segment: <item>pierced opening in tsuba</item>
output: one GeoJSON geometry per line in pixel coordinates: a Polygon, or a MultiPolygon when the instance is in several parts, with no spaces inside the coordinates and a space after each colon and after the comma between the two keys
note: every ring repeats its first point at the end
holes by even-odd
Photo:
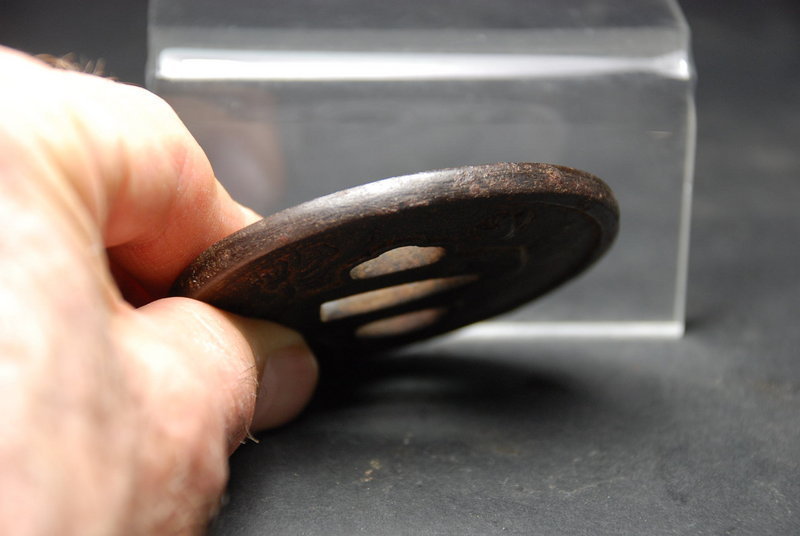
{"type": "Polygon", "coordinates": [[[359,264],[350,270],[350,277],[357,280],[371,278],[430,265],[435,263],[442,259],[446,253],[445,248],[434,246],[418,246],[411,245],[394,248],[380,255],[359,264]]]}
{"type": "Polygon", "coordinates": [[[383,319],[367,323],[357,328],[355,332],[356,337],[363,339],[373,339],[403,335],[417,331],[430,326],[437,322],[448,310],[443,307],[438,308],[429,308],[393,316],[383,319]]]}
{"type": "Polygon", "coordinates": [[[410,282],[343,297],[323,303],[320,307],[320,320],[324,323],[391,308],[395,306],[417,300],[459,287],[477,280],[478,276],[474,274],[463,275],[428,279],[410,282]]]}

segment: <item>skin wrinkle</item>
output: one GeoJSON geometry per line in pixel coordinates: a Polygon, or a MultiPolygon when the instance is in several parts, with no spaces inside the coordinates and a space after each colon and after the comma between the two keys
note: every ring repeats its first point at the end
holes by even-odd
{"type": "MultiPolygon", "coordinates": [[[[116,189],[119,181],[115,174],[110,174],[100,161],[104,155],[91,155],[84,151],[77,149],[69,155],[70,162],[63,162],[60,166],[64,169],[70,169],[76,167],[74,163],[78,156],[82,156],[81,165],[74,173],[66,177],[69,183],[75,188],[82,200],[84,209],[88,211],[92,219],[97,226],[103,228],[109,212],[108,203],[103,193],[104,189],[100,177],[114,177],[115,180],[109,180],[107,184],[111,189],[116,189]]],[[[78,116],[78,110],[69,110],[65,115],[65,120],[73,130],[77,139],[83,141],[75,145],[84,147],[94,145],[94,137],[88,129],[83,118],[78,116]]],[[[118,149],[121,142],[115,139],[114,146],[118,149]]],[[[69,72],[63,72],[65,78],[69,76],[69,72]]],[[[104,144],[109,144],[107,139],[104,144]]]]}
{"type": "Polygon", "coordinates": [[[258,440],[254,436],[251,427],[252,419],[255,413],[256,404],[258,397],[258,391],[260,387],[260,377],[257,366],[254,364],[242,370],[238,382],[241,384],[239,389],[249,392],[249,397],[246,399],[241,397],[238,401],[238,410],[241,415],[248,415],[248,418],[241,421],[243,427],[239,430],[231,429],[228,434],[229,454],[233,453],[239,445],[244,444],[248,438],[258,444],[258,440]]]}
{"type": "MultiPolygon", "coordinates": [[[[110,194],[108,205],[109,209],[108,214],[115,214],[120,212],[121,208],[122,202],[126,197],[131,195],[132,181],[132,172],[131,155],[125,151],[121,143],[119,150],[124,157],[120,158],[119,167],[119,178],[112,193],[110,194]]],[[[110,221],[110,217],[107,215],[104,220],[103,231],[103,236],[105,247],[110,248],[126,241],[117,237],[120,232],[114,229],[110,221]]]]}
{"type": "MultiPolygon", "coordinates": [[[[228,400],[215,400],[209,404],[209,410],[203,413],[219,414],[219,421],[229,425],[219,427],[226,430],[230,454],[249,432],[248,424],[253,415],[257,382],[256,374],[259,369],[253,362],[252,351],[243,336],[222,338],[219,334],[222,327],[215,318],[213,322],[193,308],[187,308],[185,322],[191,325],[193,330],[200,330],[209,337],[196,335],[192,338],[204,341],[200,351],[185,357],[199,364],[198,372],[210,377],[196,379],[177,377],[169,370],[161,371],[161,361],[147,360],[148,365],[153,367],[153,374],[165,378],[172,378],[166,384],[156,387],[163,393],[168,393],[174,384],[180,385],[188,382],[200,384],[211,383],[216,398],[222,397],[228,400]],[[221,370],[207,370],[203,365],[211,356],[220,356],[214,359],[221,362],[221,370]],[[227,414],[221,413],[220,408],[227,408],[227,414]],[[241,358],[249,353],[249,358],[241,358]]],[[[136,336],[136,341],[149,340],[147,333],[155,330],[159,319],[157,315],[153,318],[138,318],[137,321],[142,321],[145,334],[136,336]]],[[[165,350],[153,349],[147,353],[160,356],[165,350]]],[[[178,334],[184,331],[183,323],[174,327],[178,334]]],[[[190,303],[188,299],[176,298],[171,301],[190,303]]],[[[158,412],[160,408],[153,408],[149,411],[158,412]]],[[[157,303],[152,306],[161,307],[157,303]]],[[[197,405],[193,400],[190,404],[197,405]]]]}
{"type": "MultiPolygon", "coordinates": [[[[122,246],[134,249],[151,247],[161,239],[168,230],[169,226],[179,212],[181,191],[187,189],[182,183],[186,182],[186,170],[188,155],[188,149],[179,144],[175,144],[176,148],[166,152],[172,156],[177,152],[182,156],[173,156],[174,160],[178,160],[177,170],[169,173],[177,178],[177,182],[174,188],[163,189],[170,194],[166,197],[162,194],[158,197],[162,208],[157,211],[159,219],[155,221],[150,220],[148,229],[140,228],[134,228],[122,234],[118,231],[113,234],[114,227],[122,223],[112,219],[101,222],[108,231],[109,238],[108,247],[113,248],[122,246]]],[[[129,212],[130,207],[136,206],[135,196],[132,186],[135,182],[132,172],[130,149],[126,148],[122,153],[121,161],[125,162],[127,170],[126,176],[122,178],[117,188],[111,195],[112,213],[122,213],[129,212]]]]}
{"type": "Polygon", "coordinates": [[[146,497],[133,503],[132,511],[147,512],[150,531],[161,533],[160,527],[171,527],[170,532],[183,533],[176,527],[196,527],[197,518],[205,518],[204,505],[213,503],[205,495],[217,496],[221,491],[227,476],[224,451],[221,443],[212,440],[224,427],[224,417],[217,404],[204,391],[186,387],[194,385],[201,386],[204,381],[198,374],[203,369],[191,370],[180,366],[180,361],[193,359],[191,355],[179,356],[174,359],[164,359],[167,354],[176,351],[158,338],[155,323],[131,310],[132,324],[120,318],[117,325],[127,336],[123,338],[128,346],[127,352],[139,351],[144,347],[151,358],[133,363],[132,376],[154,376],[161,379],[139,395],[141,400],[137,405],[143,428],[153,431],[155,439],[137,451],[139,465],[153,468],[149,473],[136,474],[140,488],[161,490],[167,496],[154,506],[146,497]],[[194,408],[203,419],[186,421],[185,416],[190,413],[187,408],[194,408]],[[169,401],[167,405],[153,405],[156,400],[169,401]],[[195,495],[187,490],[200,492],[195,495]]]}
{"type": "Polygon", "coordinates": [[[232,449],[250,434],[249,424],[253,416],[260,374],[263,369],[263,361],[252,350],[242,336],[241,346],[232,353],[230,349],[230,338],[224,340],[219,334],[220,327],[210,325],[208,318],[200,315],[195,311],[189,312],[198,327],[203,328],[208,336],[207,340],[210,346],[209,353],[215,353],[227,356],[223,361],[228,366],[230,379],[222,378],[222,384],[219,391],[228,395],[230,402],[225,406],[231,408],[237,416],[228,420],[242,423],[242,429],[232,428],[228,430],[228,439],[232,449]],[[235,393],[252,393],[249,397],[236,396],[235,393]],[[249,353],[249,358],[244,360],[239,357],[244,353],[249,353]],[[231,385],[235,383],[244,384],[245,389],[240,385],[231,385]]]}

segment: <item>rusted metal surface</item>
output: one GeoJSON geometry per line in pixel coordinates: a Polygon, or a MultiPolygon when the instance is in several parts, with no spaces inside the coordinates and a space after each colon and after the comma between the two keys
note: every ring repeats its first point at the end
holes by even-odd
{"type": "Polygon", "coordinates": [[[505,312],[549,291],[586,269],[610,247],[618,228],[618,207],[611,191],[599,178],[575,169],[534,163],[500,163],[427,172],[375,182],[319,198],[270,216],[222,240],[201,254],[177,280],[172,293],[198,299],[235,313],[277,321],[301,331],[320,357],[342,357],[389,348],[433,336],[505,312]]]}

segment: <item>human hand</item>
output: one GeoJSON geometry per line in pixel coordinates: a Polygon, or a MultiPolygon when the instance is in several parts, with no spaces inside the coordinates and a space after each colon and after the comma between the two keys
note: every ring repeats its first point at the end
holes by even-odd
{"type": "Polygon", "coordinates": [[[193,300],[164,297],[172,281],[193,258],[212,243],[257,219],[257,215],[235,203],[216,181],[205,155],[167,104],[145,90],[88,75],[55,70],[20,53],[0,48],[0,395],[0,534],[125,534],[202,532],[227,479],[227,456],[252,430],[275,426],[290,420],[304,407],[316,384],[317,364],[298,334],[275,324],[238,317],[193,300]]]}

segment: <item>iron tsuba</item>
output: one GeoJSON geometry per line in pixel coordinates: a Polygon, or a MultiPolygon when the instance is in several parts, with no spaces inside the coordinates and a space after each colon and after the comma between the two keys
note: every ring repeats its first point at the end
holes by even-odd
{"type": "Polygon", "coordinates": [[[233,234],[210,247],[185,269],[174,285],[173,294],[195,298],[237,314],[271,320],[299,330],[320,357],[343,356],[383,350],[436,335],[506,312],[539,296],[581,273],[607,251],[616,236],[620,212],[610,188],[597,177],[576,169],[537,163],[502,163],[431,171],[374,182],[315,199],[265,218],[233,234]]]}

